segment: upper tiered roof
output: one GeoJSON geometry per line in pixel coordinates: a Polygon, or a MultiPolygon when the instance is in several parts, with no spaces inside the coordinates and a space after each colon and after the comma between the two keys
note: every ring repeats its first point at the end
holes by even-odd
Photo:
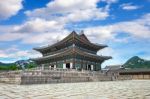
{"type": "Polygon", "coordinates": [[[91,43],[88,39],[84,34],[85,33],[83,33],[79,35],[74,31],[73,32],[62,40],[52,45],[50,45],[42,47],[34,48],[34,50],[36,50],[42,53],[52,51],[56,51],[61,49],[72,45],[73,44],[77,45],[82,47],[93,51],[97,51],[103,48],[107,47],[107,45],[97,44],[91,43]]]}

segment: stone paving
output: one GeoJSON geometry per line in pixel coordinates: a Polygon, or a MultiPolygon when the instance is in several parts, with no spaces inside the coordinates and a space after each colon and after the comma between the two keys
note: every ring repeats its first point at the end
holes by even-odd
{"type": "Polygon", "coordinates": [[[101,82],[96,82],[72,83],[68,83],[50,84],[32,85],[18,85],[4,84],[0,84],[0,99],[150,99],[150,80],[134,80],[130,81],[119,81],[101,82]]]}

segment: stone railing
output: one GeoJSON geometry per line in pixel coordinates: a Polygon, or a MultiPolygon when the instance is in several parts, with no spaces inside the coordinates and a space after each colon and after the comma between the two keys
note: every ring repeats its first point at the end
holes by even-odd
{"type": "Polygon", "coordinates": [[[86,74],[91,76],[94,75],[101,75],[105,74],[101,71],[95,71],[81,70],[81,71],[73,69],[64,69],[60,68],[50,69],[44,70],[33,68],[35,69],[33,69],[22,71],[22,74],[26,74],[33,75],[31,74],[35,75],[35,74],[39,75],[37,74],[41,75],[43,73],[47,73],[51,72],[56,73],[54,72],[59,73],[73,73],[86,74]]]}

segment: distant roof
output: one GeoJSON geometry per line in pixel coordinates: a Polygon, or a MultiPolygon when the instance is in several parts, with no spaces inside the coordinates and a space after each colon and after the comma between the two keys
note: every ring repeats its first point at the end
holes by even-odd
{"type": "Polygon", "coordinates": [[[110,65],[108,66],[107,66],[103,69],[110,70],[117,70],[123,68],[122,65],[110,65]]]}
{"type": "Polygon", "coordinates": [[[136,73],[145,72],[149,72],[150,74],[150,69],[146,68],[139,68],[135,69],[125,69],[120,71],[120,73],[136,73]]]}

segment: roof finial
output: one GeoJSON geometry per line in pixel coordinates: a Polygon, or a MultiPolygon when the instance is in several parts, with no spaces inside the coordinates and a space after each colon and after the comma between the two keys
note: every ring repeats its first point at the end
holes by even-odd
{"type": "Polygon", "coordinates": [[[80,35],[84,34],[84,30],[81,30],[80,35]]]}
{"type": "Polygon", "coordinates": [[[84,34],[84,30],[81,30],[81,34],[84,34]]]}

